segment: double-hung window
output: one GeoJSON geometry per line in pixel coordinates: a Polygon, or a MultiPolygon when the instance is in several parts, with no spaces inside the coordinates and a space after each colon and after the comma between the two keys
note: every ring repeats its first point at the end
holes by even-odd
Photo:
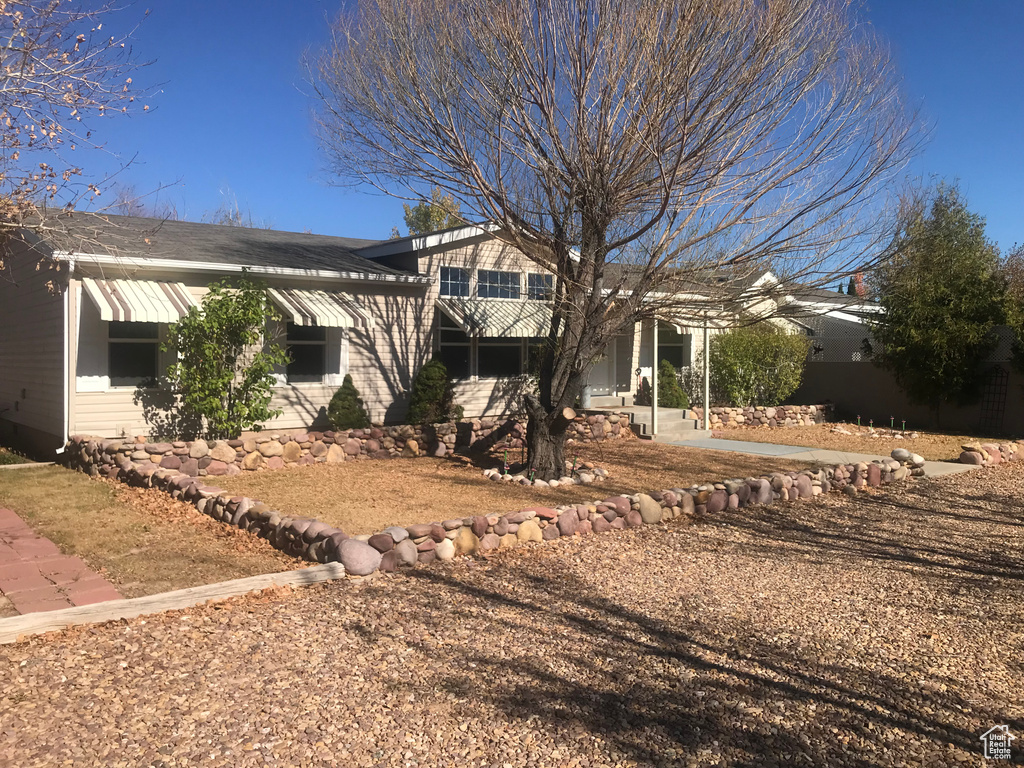
{"type": "Polygon", "coordinates": [[[546,301],[552,300],[553,296],[553,277],[551,274],[535,273],[528,273],[527,278],[527,298],[531,300],[546,301]]]}
{"type": "Polygon", "coordinates": [[[468,297],[470,294],[470,279],[469,272],[465,269],[453,267],[440,267],[440,296],[468,297]]]}
{"type": "Polygon", "coordinates": [[[439,334],[438,357],[444,363],[450,377],[454,379],[464,379],[470,377],[471,340],[457,324],[442,312],[439,312],[439,334]]]}
{"type": "Polygon", "coordinates": [[[151,387],[156,385],[158,374],[159,328],[157,323],[112,321],[108,325],[108,372],[110,386],[122,386],[151,387]]]}
{"type": "Polygon", "coordinates": [[[326,328],[321,326],[302,326],[289,322],[286,331],[286,340],[287,350],[290,360],[287,366],[287,383],[318,383],[323,381],[326,371],[326,328]]]}
{"type": "Polygon", "coordinates": [[[492,270],[478,270],[477,278],[478,284],[478,298],[486,298],[519,299],[521,294],[521,273],[492,270]]]}

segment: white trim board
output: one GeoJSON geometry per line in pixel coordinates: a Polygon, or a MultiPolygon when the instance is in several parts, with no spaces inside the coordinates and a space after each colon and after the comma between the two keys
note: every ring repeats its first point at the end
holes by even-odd
{"type": "Polygon", "coordinates": [[[343,578],[346,570],[340,563],[333,562],[302,569],[261,575],[195,587],[138,598],[111,601],[85,606],[21,615],[0,620],[0,644],[11,644],[35,635],[80,625],[101,623],[188,608],[278,586],[303,586],[343,578]]]}

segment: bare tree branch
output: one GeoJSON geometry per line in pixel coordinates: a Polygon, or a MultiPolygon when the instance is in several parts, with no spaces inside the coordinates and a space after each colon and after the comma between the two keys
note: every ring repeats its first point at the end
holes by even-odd
{"type": "Polygon", "coordinates": [[[501,237],[558,277],[550,347],[551,376],[541,378],[541,400],[553,419],[572,403],[596,356],[627,325],[645,317],[717,318],[753,303],[767,317],[779,295],[794,285],[821,287],[872,265],[892,243],[895,222],[892,185],[918,144],[915,116],[905,110],[888,52],[850,2],[843,0],[370,0],[336,20],[330,46],[307,62],[317,101],[317,134],[339,180],[415,199],[434,186],[457,198],[466,217],[498,223],[501,237]],[[759,297],[748,279],[769,269],[781,280],[759,297]]]}

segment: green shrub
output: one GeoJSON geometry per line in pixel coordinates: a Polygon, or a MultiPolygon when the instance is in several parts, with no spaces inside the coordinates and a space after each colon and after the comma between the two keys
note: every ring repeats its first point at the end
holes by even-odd
{"type": "Polygon", "coordinates": [[[732,406],[764,405],[773,406],[782,404],[800,385],[810,341],[802,334],[791,334],[765,321],[755,325],[733,329],[712,337],[710,355],[710,385],[713,403],[719,401],[732,406]]]}
{"type": "Polygon", "coordinates": [[[667,360],[662,360],[659,367],[658,378],[658,407],[685,409],[689,407],[689,399],[680,385],[678,370],[667,360]]]}
{"type": "Polygon", "coordinates": [[[409,424],[418,425],[438,423],[462,419],[464,409],[454,404],[454,386],[448,375],[446,366],[439,360],[434,358],[424,365],[417,374],[413,383],[407,420],[409,424]]]}
{"type": "Polygon", "coordinates": [[[165,384],[174,396],[168,405],[169,414],[163,422],[186,439],[201,434],[208,438],[230,439],[247,430],[260,431],[263,423],[282,413],[270,407],[275,381],[274,370],[288,362],[286,350],[278,343],[263,338],[268,318],[275,319],[278,315],[267,294],[265,285],[244,276],[236,281],[223,280],[211,283],[199,309],[194,307],[178,322],[170,325],[164,351],[175,350],[177,359],[168,369],[165,384]]]}
{"type": "MultiPolygon", "coordinates": [[[[659,366],[658,377],[658,406],[662,408],[689,408],[689,397],[680,384],[679,371],[667,360],[662,360],[659,366]]],[[[650,406],[652,397],[649,377],[642,377],[639,390],[634,398],[634,404],[640,406],[650,406]]]]}
{"type": "Polygon", "coordinates": [[[342,384],[333,396],[328,407],[328,419],[335,430],[343,430],[370,427],[370,421],[362,401],[350,375],[346,374],[342,384]]]}

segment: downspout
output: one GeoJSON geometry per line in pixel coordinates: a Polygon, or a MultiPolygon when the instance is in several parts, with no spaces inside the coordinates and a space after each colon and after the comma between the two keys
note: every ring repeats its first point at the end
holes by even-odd
{"type": "Polygon", "coordinates": [[[70,355],[69,296],[71,285],[71,279],[74,269],[74,261],[70,254],[66,261],[67,269],[66,284],[62,287],[63,299],[62,303],[63,323],[63,413],[62,444],[55,452],[58,456],[63,454],[69,438],[69,426],[71,387],[69,383],[70,365],[70,355]]]}
{"type": "Polygon", "coordinates": [[[658,373],[659,369],[658,362],[658,340],[659,342],[658,329],[659,322],[656,317],[653,321],[653,354],[651,380],[652,412],[652,432],[651,436],[652,440],[656,437],[658,430],[658,373]]]}
{"type": "Polygon", "coordinates": [[[702,356],[703,380],[703,429],[706,431],[710,429],[710,363],[709,330],[707,318],[705,315],[703,330],[703,352],[702,356]]]}

